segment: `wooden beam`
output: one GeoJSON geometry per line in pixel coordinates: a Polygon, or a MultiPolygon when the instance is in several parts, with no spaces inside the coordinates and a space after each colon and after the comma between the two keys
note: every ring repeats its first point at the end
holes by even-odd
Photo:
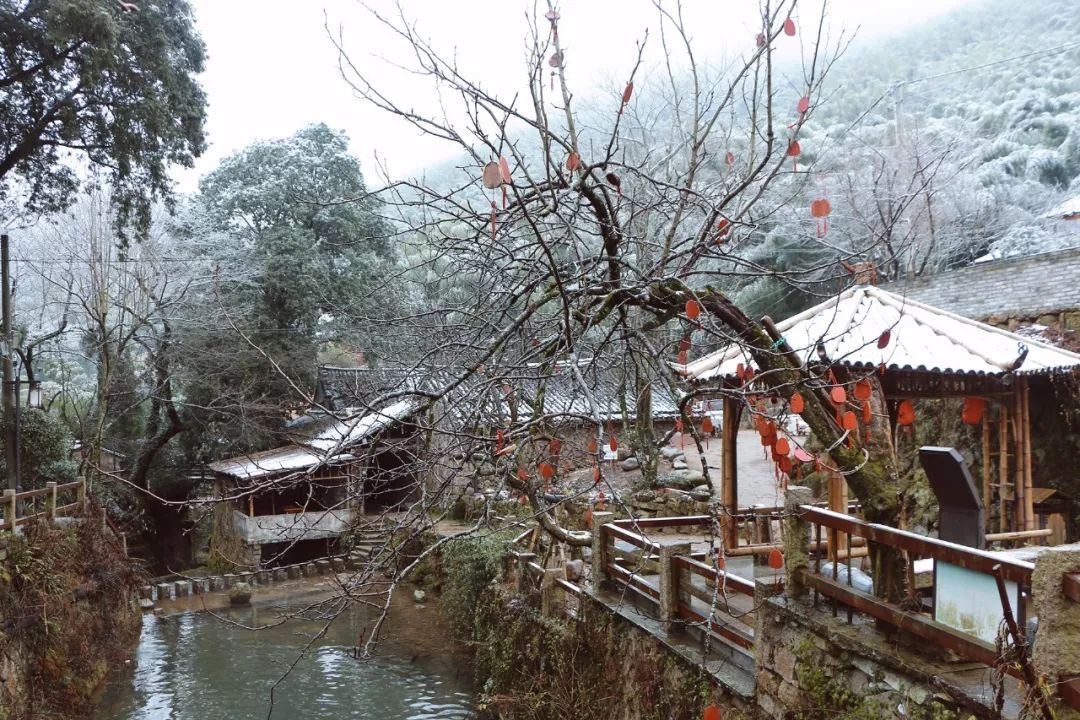
{"type": "Polygon", "coordinates": [[[991,449],[989,416],[984,405],[982,421],[981,451],[982,457],[982,493],[984,525],[989,528],[991,511],[991,449]]]}
{"type": "Polygon", "coordinates": [[[1001,533],[1010,530],[1010,524],[1007,517],[1008,483],[1008,449],[1009,445],[1008,436],[1008,404],[1004,402],[999,402],[999,434],[998,438],[999,448],[999,506],[998,529],[1001,533]]]}
{"type": "Polygon", "coordinates": [[[739,419],[741,407],[729,396],[724,395],[722,403],[723,417],[722,421],[721,496],[722,504],[726,511],[722,523],[723,543],[726,550],[738,547],[738,527],[733,516],[738,512],[737,444],[739,419]]]}
{"type": "MultiPolygon", "coordinates": [[[[847,514],[848,503],[847,486],[845,478],[838,472],[830,470],[828,481],[828,491],[829,497],[828,510],[842,514],[847,514]]],[[[836,537],[836,548],[829,548],[829,558],[835,562],[838,556],[842,556],[849,548],[849,543],[847,535],[839,532],[836,537]]]]}
{"type": "Polygon", "coordinates": [[[1022,381],[1023,414],[1024,418],[1023,429],[1025,434],[1024,443],[1025,509],[1025,530],[1033,530],[1037,527],[1033,504],[1033,481],[1031,443],[1030,389],[1029,380],[1025,377],[1022,381]]]}
{"type": "Polygon", "coordinates": [[[1025,504],[1024,491],[1027,484],[1024,475],[1024,437],[1025,439],[1022,393],[1018,384],[1014,393],[1013,402],[1014,407],[1013,420],[1014,456],[1015,460],[1014,485],[1014,505],[1013,509],[1014,521],[1014,527],[1017,531],[1026,529],[1025,504]]]}
{"type": "Polygon", "coordinates": [[[1030,583],[1034,564],[1001,555],[960,545],[873,523],[867,523],[858,519],[803,504],[800,508],[803,521],[815,523],[875,542],[909,552],[919,557],[935,558],[968,569],[992,575],[994,566],[1000,565],[1004,579],[1026,585],[1030,583]]]}

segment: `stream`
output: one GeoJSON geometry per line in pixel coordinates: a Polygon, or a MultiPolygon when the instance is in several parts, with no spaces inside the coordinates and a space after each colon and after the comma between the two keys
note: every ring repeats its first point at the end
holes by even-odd
{"type": "MultiPolygon", "coordinates": [[[[353,646],[372,620],[371,611],[360,607],[344,613],[298,662],[305,644],[324,623],[294,618],[279,626],[253,631],[225,622],[209,613],[185,613],[159,618],[146,614],[137,648],[128,666],[117,672],[105,690],[95,717],[101,720],[182,720],[266,718],[288,720],[311,718],[453,719],[474,717],[468,660],[460,655],[447,635],[434,605],[420,606],[404,601],[396,604],[374,658],[359,661],[350,656],[353,646]]],[[[245,626],[274,623],[288,605],[311,599],[302,596],[221,611],[224,617],[245,626]]]]}

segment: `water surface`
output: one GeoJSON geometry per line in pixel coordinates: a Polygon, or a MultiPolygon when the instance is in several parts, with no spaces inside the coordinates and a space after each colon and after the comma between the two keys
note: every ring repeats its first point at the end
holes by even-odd
{"type": "MultiPolygon", "coordinates": [[[[371,621],[370,613],[358,608],[345,614],[298,660],[305,644],[322,626],[322,622],[294,619],[279,627],[250,631],[224,622],[207,613],[190,613],[159,619],[146,615],[132,666],[114,678],[104,693],[97,716],[101,720],[182,720],[266,718],[292,720],[308,718],[451,719],[474,717],[467,663],[455,652],[441,630],[435,607],[413,607],[411,603],[401,603],[374,659],[356,660],[351,655],[352,648],[371,621]]],[[[226,612],[230,619],[248,626],[273,622],[282,609],[256,606],[226,612]]]]}

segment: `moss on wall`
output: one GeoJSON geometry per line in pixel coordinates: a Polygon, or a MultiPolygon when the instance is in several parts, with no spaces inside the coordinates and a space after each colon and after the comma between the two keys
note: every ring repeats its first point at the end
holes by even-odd
{"type": "Polygon", "coordinates": [[[666,651],[661,645],[594,603],[585,602],[576,620],[543,616],[521,598],[511,595],[500,585],[490,587],[478,604],[473,635],[476,684],[482,694],[480,699],[488,716],[506,720],[559,719],[588,720],[592,718],[614,719],[671,720],[701,718],[705,707],[713,702],[722,709],[725,720],[752,718],[718,688],[707,673],[666,651]]]}
{"type": "Polygon", "coordinates": [[[117,542],[94,520],[58,527],[41,521],[25,526],[22,536],[4,535],[0,542],[0,720],[20,720],[33,717],[65,718],[82,716],[92,711],[96,693],[112,666],[127,653],[138,632],[141,614],[134,597],[139,578],[117,542]]]}

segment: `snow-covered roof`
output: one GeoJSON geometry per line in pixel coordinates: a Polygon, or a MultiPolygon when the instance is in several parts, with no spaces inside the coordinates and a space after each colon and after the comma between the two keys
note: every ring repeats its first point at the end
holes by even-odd
{"type": "Polygon", "coordinates": [[[293,445],[215,462],[209,466],[214,472],[243,479],[255,479],[283,472],[297,472],[326,464],[345,462],[356,458],[348,450],[358,446],[387,427],[407,417],[416,410],[415,404],[407,400],[398,402],[376,411],[335,422],[311,438],[293,445]]]}
{"type": "Polygon", "coordinates": [[[1045,216],[1045,217],[1071,220],[1074,219],[1080,219],[1080,194],[1058,205],[1045,216]]]}
{"type": "MultiPolygon", "coordinates": [[[[777,328],[792,349],[804,362],[816,360],[819,342],[830,361],[856,367],[875,368],[882,364],[892,370],[916,370],[965,375],[1001,375],[1010,372],[1025,346],[1028,354],[1016,373],[1027,374],[1080,367],[1080,355],[933,307],[872,286],[855,286],[835,297],[778,324],[777,328]],[[885,330],[891,334],[887,346],[879,350],[878,342],[885,330]]],[[[736,376],[738,364],[753,365],[745,348],[736,346],[710,354],[677,369],[693,382],[736,376]]]]}

